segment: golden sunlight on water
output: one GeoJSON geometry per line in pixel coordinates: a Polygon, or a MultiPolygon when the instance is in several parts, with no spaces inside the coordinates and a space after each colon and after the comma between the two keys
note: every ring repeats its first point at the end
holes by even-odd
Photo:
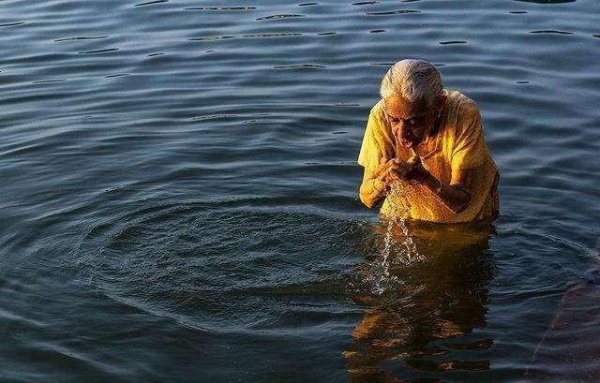
{"type": "Polygon", "coordinates": [[[421,223],[412,223],[402,219],[397,219],[377,227],[384,240],[382,256],[386,268],[383,274],[372,278],[367,274],[380,272],[382,259],[377,259],[372,267],[364,267],[361,271],[366,280],[373,278],[374,288],[368,293],[357,292],[353,297],[354,302],[364,307],[362,318],[352,332],[353,345],[343,352],[352,381],[370,381],[374,379],[385,381],[394,381],[388,374],[375,367],[387,361],[403,359],[409,368],[425,372],[458,370],[463,371],[482,371],[490,368],[490,361],[483,357],[459,359],[452,351],[460,350],[483,351],[490,349],[494,343],[491,339],[473,333],[474,329],[485,325],[489,283],[495,274],[494,261],[488,252],[488,239],[493,230],[490,225],[478,224],[440,225],[421,223]]]}

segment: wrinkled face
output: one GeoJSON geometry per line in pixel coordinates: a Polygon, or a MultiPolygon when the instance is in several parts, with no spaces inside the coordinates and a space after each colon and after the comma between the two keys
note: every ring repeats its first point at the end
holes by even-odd
{"type": "Polygon", "coordinates": [[[433,131],[437,113],[435,109],[429,107],[423,102],[418,102],[412,103],[398,97],[391,97],[384,100],[385,111],[386,117],[392,128],[392,132],[398,144],[406,148],[410,148],[419,144],[433,131]]]}

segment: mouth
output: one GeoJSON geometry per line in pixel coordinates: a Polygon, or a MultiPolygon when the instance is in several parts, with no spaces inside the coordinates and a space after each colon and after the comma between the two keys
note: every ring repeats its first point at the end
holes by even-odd
{"type": "Polygon", "coordinates": [[[415,142],[412,140],[402,139],[401,142],[400,142],[403,147],[409,149],[415,146],[415,142]]]}
{"type": "Polygon", "coordinates": [[[395,134],[395,136],[397,144],[398,144],[407,149],[408,149],[412,148],[416,146],[420,143],[420,139],[417,137],[415,137],[411,134],[404,135],[399,132],[395,134]]]}

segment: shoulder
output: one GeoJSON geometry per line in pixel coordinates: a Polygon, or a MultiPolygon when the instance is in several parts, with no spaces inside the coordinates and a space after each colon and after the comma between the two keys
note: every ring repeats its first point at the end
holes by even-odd
{"type": "Polygon", "coordinates": [[[382,100],[379,100],[370,110],[368,120],[367,129],[370,133],[383,139],[389,134],[389,129],[386,117],[385,119],[384,105],[382,100]]]}
{"type": "Polygon", "coordinates": [[[447,104],[451,112],[453,112],[459,120],[471,120],[476,118],[480,118],[480,110],[475,101],[460,92],[456,91],[446,91],[448,99],[447,104]]]}
{"type": "Polygon", "coordinates": [[[447,91],[447,111],[446,109],[448,123],[453,127],[455,137],[461,136],[465,134],[474,134],[482,130],[482,120],[480,110],[476,102],[465,95],[457,91],[447,91]]]}
{"type": "Polygon", "coordinates": [[[379,100],[370,110],[369,118],[372,119],[376,119],[379,121],[384,121],[384,105],[383,100],[379,100]]]}

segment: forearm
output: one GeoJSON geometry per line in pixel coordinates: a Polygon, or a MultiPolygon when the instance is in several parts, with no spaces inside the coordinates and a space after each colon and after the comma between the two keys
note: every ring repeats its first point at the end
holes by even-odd
{"type": "Polygon", "coordinates": [[[382,180],[377,177],[371,178],[365,178],[362,183],[360,187],[359,194],[360,198],[364,205],[370,208],[374,206],[385,196],[386,192],[386,184],[382,180]]]}
{"type": "Polygon", "coordinates": [[[422,184],[434,194],[444,205],[457,214],[465,210],[468,206],[471,200],[469,193],[457,185],[449,185],[445,184],[429,173],[423,180],[422,184]]]}

